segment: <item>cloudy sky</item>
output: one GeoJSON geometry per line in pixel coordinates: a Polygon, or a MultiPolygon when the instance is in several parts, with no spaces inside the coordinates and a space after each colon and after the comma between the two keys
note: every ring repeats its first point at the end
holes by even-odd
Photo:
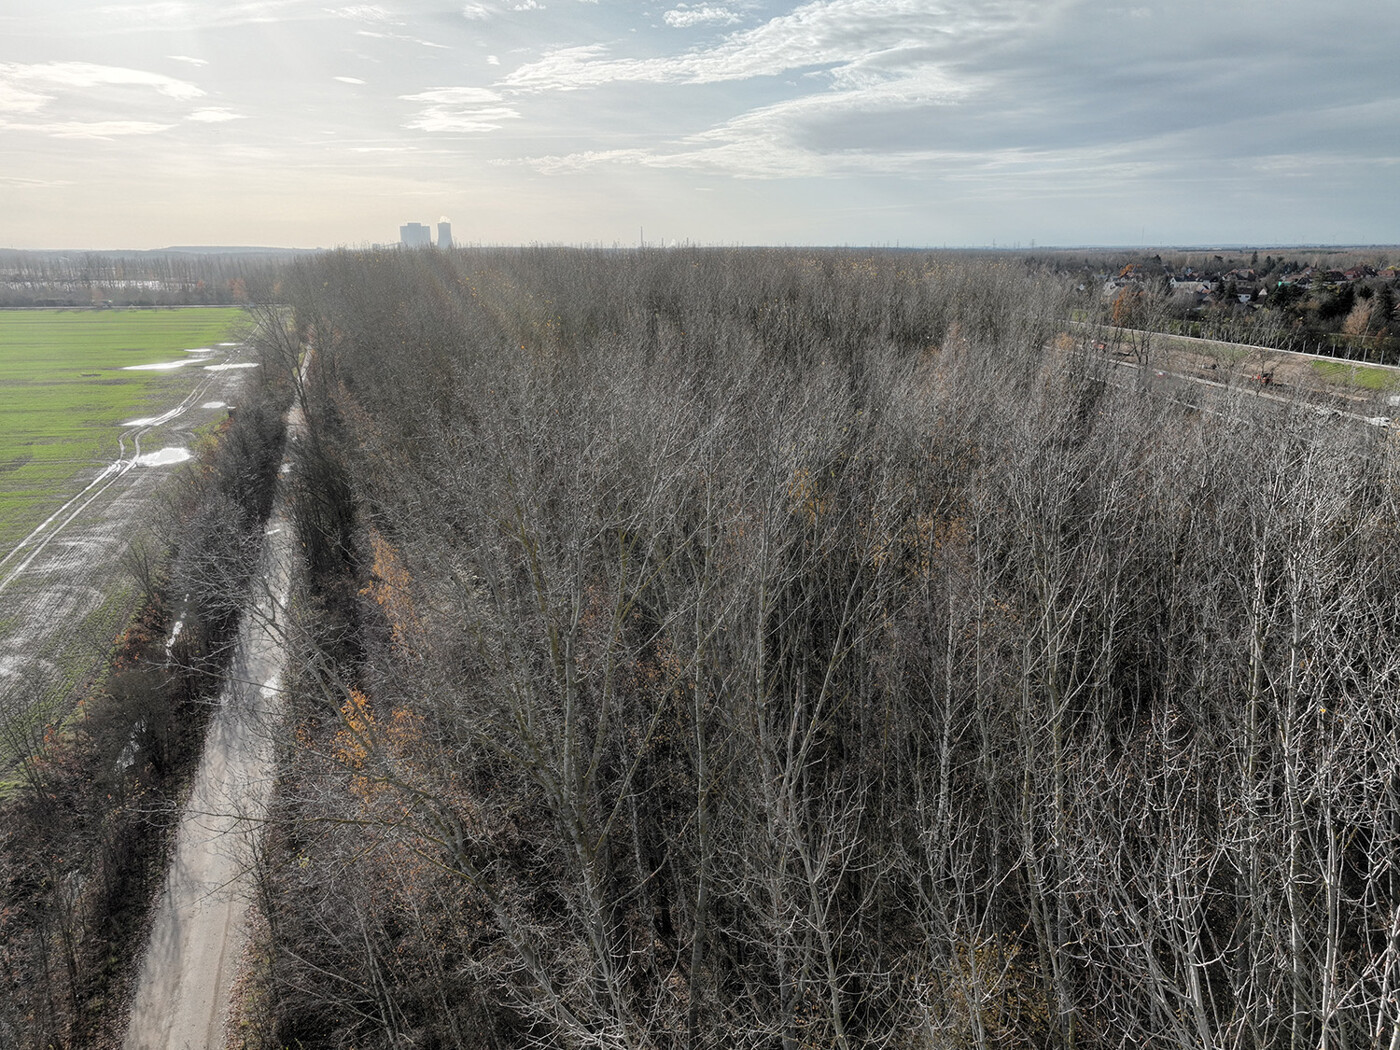
{"type": "Polygon", "coordinates": [[[1400,2],[1393,0],[704,0],[658,4],[625,0],[385,0],[369,3],[304,0],[0,0],[0,247],[147,248],[175,244],[356,245],[396,240],[399,223],[450,218],[460,242],[581,244],[692,243],[974,245],[1400,243],[1400,2]]]}

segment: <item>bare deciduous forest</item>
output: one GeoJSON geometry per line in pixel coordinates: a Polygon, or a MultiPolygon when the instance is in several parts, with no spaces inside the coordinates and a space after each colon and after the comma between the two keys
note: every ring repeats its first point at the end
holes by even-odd
{"type": "Polygon", "coordinates": [[[1189,411],[1055,341],[1064,314],[1060,285],[1013,262],[887,254],[685,251],[616,254],[547,251],[336,254],[296,267],[289,293],[318,357],[293,506],[310,564],[302,606],[306,643],[274,828],[261,867],[266,949],[261,1022],[269,1044],[333,1046],[1218,1047],[1395,1045],[1400,957],[1397,473],[1384,433],[1226,394],[1208,412],[1189,411]]]}

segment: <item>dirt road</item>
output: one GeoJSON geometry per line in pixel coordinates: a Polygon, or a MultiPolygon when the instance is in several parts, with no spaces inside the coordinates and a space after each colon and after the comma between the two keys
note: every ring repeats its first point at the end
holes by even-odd
{"type": "MultiPolygon", "coordinates": [[[[269,801],[275,774],[273,736],[281,668],[285,659],[285,617],[293,550],[293,530],[286,517],[284,495],[280,490],[267,528],[253,599],[245,611],[237,653],[209,730],[192,793],[180,820],[173,861],[161,894],[142,964],[123,1050],[215,1050],[224,1046],[231,985],[247,937],[246,920],[252,889],[248,863],[269,801]]],[[[301,425],[296,408],[288,416],[289,438],[301,425]]]]}
{"type": "Polygon", "coordinates": [[[205,1050],[223,1046],[223,1031],[232,980],[246,936],[245,922],[249,896],[248,860],[270,796],[274,771],[272,727],[284,649],[278,628],[285,612],[292,532],[279,513],[271,521],[263,551],[263,588],[246,617],[237,655],[211,726],[192,793],[180,822],[173,861],[161,895],[141,971],[124,1046],[129,1050],[205,1050]]]}

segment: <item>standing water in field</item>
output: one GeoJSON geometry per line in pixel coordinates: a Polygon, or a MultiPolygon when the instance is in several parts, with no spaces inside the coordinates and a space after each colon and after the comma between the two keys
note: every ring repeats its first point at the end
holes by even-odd
{"type": "Polygon", "coordinates": [[[186,448],[172,447],[139,456],[134,461],[139,465],[148,467],[169,465],[189,461],[192,457],[192,453],[186,448]]]}

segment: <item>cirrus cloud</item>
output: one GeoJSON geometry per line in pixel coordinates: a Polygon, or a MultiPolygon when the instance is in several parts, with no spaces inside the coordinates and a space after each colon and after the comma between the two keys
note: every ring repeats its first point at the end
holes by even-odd
{"type": "Polygon", "coordinates": [[[148,87],[169,98],[186,101],[203,96],[205,92],[193,84],[161,74],[139,70],[81,62],[51,62],[34,64],[0,63],[0,84],[33,83],[54,89],[85,89],[97,87],[122,86],[148,87]]]}
{"type": "Polygon", "coordinates": [[[800,70],[840,72],[882,55],[903,54],[911,65],[938,60],[953,63],[968,40],[983,40],[1019,29],[1037,16],[1035,10],[1006,0],[978,0],[972,3],[949,0],[814,0],[756,27],[731,34],[716,46],[655,58],[610,58],[602,45],[573,46],[549,51],[536,61],[522,66],[502,80],[503,87],[538,92],[584,89],[620,82],[703,84],[778,76],[800,70]]]}
{"type": "Polygon", "coordinates": [[[244,115],[236,113],[226,108],[218,107],[208,107],[193,111],[185,119],[199,123],[223,123],[242,119],[246,119],[244,115]]]}
{"type": "Polygon", "coordinates": [[[38,111],[48,102],[53,100],[53,96],[30,90],[13,83],[0,79],[0,113],[30,113],[38,111]]]}
{"type": "Polygon", "coordinates": [[[436,88],[410,95],[399,96],[402,101],[422,103],[423,107],[405,128],[433,133],[482,133],[498,130],[503,126],[501,121],[519,119],[520,113],[504,104],[501,95],[489,89],[459,86],[436,88]]]}
{"type": "Polygon", "coordinates": [[[723,25],[736,23],[740,20],[738,15],[724,7],[717,7],[706,4],[693,8],[683,4],[677,8],[663,13],[663,19],[666,24],[674,28],[689,28],[700,25],[723,25]]]}
{"type": "Polygon", "coordinates": [[[27,118],[0,121],[0,129],[59,138],[109,140],[126,136],[156,134],[174,128],[183,115],[198,122],[234,118],[209,117],[216,110],[194,111],[205,116],[180,114],[178,104],[201,98],[206,94],[197,85],[162,74],[136,69],[83,62],[52,62],[44,63],[0,63],[0,113],[27,118]]]}
{"type": "Polygon", "coordinates": [[[170,130],[174,125],[143,121],[129,121],[66,121],[39,123],[0,122],[0,130],[28,132],[46,135],[57,138],[106,140],[135,135],[150,135],[170,130]]]}
{"type": "Polygon", "coordinates": [[[361,4],[332,9],[328,9],[329,13],[341,18],[354,21],[394,25],[403,24],[394,14],[385,8],[377,5],[361,4]]]}

